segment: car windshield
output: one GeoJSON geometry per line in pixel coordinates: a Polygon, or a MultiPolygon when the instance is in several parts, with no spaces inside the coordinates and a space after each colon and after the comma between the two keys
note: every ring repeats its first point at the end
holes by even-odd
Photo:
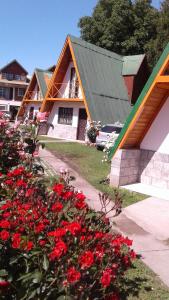
{"type": "Polygon", "coordinates": [[[120,127],[105,125],[107,126],[104,126],[101,130],[101,132],[111,133],[115,131],[115,132],[119,134],[120,133],[122,128],[120,127]]]}

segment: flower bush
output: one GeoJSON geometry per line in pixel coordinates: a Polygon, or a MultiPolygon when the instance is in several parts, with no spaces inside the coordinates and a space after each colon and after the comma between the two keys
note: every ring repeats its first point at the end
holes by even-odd
{"type": "MultiPolygon", "coordinates": [[[[122,290],[125,284],[125,273],[132,266],[132,262],[136,255],[130,247],[133,243],[128,238],[113,232],[106,211],[106,205],[107,197],[104,195],[100,197],[104,211],[96,212],[90,209],[82,192],[77,191],[69,184],[69,180],[63,171],[60,178],[52,184],[47,186],[42,175],[40,176],[31,171],[28,165],[22,165],[22,159],[19,160],[18,156],[19,147],[16,151],[17,160],[8,168],[1,168],[0,181],[0,249],[1,253],[0,260],[0,299],[18,300],[25,299],[44,300],[49,299],[96,299],[115,300],[120,299],[122,290]]],[[[115,214],[120,212],[120,202],[117,195],[113,209],[115,214]]]]}
{"type": "Polygon", "coordinates": [[[86,129],[88,140],[89,138],[89,142],[94,143],[96,142],[96,138],[98,133],[102,126],[101,127],[101,123],[100,121],[96,122],[98,121],[94,121],[90,122],[90,123],[87,129],[86,129]]]}

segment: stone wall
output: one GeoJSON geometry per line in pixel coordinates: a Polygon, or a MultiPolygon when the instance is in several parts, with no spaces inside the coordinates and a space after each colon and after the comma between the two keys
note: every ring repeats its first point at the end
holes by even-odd
{"type": "Polygon", "coordinates": [[[137,182],[139,179],[139,175],[140,151],[139,149],[121,149],[116,152],[116,153],[111,162],[110,184],[114,186],[120,186],[129,184],[137,182]]]}
{"type": "Polygon", "coordinates": [[[169,188],[169,155],[167,154],[152,151],[148,150],[141,150],[140,161],[140,182],[150,185],[156,186],[162,188],[169,188]]]}
{"type": "Polygon", "coordinates": [[[110,184],[114,186],[120,186],[134,183],[139,182],[158,187],[162,188],[169,189],[169,155],[149,150],[137,149],[119,149],[113,158],[111,163],[111,167],[110,184]]]}
{"type": "Polygon", "coordinates": [[[54,128],[50,127],[48,132],[48,136],[51,137],[67,139],[71,139],[76,140],[77,138],[77,127],[74,127],[70,125],[56,124],[53,125],[54,128]]]}

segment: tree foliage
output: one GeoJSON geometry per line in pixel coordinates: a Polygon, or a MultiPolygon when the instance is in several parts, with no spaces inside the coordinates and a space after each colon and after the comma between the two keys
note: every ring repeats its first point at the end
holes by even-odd
{"type": "Polygon", "coordinates": [[[99,0],[93,11],[92,16],[85,16],[80,19],[78,25],[80,29],[81,37],[85,40],[99,46],[123,55],[128,55],[146,53],[149,64],[152,68],[168,41],[169,35],[169,0],[165,0],[163,1],[159,10],[152,6],[152,0],[136,0],[132,2],[131,0],[99,0]]]}

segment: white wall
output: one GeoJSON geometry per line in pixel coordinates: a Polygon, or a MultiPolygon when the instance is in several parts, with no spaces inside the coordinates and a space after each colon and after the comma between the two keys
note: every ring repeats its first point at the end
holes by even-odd
{"type": "Polygon", "coordinates": [[[79,109],[80,108],[85,108],[83,104],[82,103],[70,102],[57,101],[53,106],[53,107],[48,119],[48,123],[50,123],[54,126],[54,130],[50,127],[48,134],[49,136],[61,138],[70,139],[76,139],[78,123],[79,109]],[[65,107],[73,108],[73,114],[72,125],[58,124],[58,115],[59,107],[65,107]]]}
{"type": "MultiPolygon", "coordinates": [[[[58,98],[69,98],[69,86],[70,82],[71,68],[75,66],[74,65],[72,61],[69,65],[64,78],[63,80],[63,84],[60,85],[59,91],[58,98]]],[[[79,87],[78,98],[82,99],[83,98],[82,96],[82,92],[80,86],[79,87]]]]}
{"type": "Polygon", "coordinates": [[[41,103],[31,103],[27,105],[26,108],[26,113],[29,113],[30,107],[34,107],[34,115],[33,115],[34,117],[36,113],[39,112],[39,108],[41,107],[41,103]]]}
{"type": "Polygon", "coordinates": [[[141,149],[145,149],[150,150],[157,151],[157,152],[169,154],[169,98],[168,98],[161,109],[156,118],[152,124],[146,135],[143,140],[140,146],[141,149]]]}

